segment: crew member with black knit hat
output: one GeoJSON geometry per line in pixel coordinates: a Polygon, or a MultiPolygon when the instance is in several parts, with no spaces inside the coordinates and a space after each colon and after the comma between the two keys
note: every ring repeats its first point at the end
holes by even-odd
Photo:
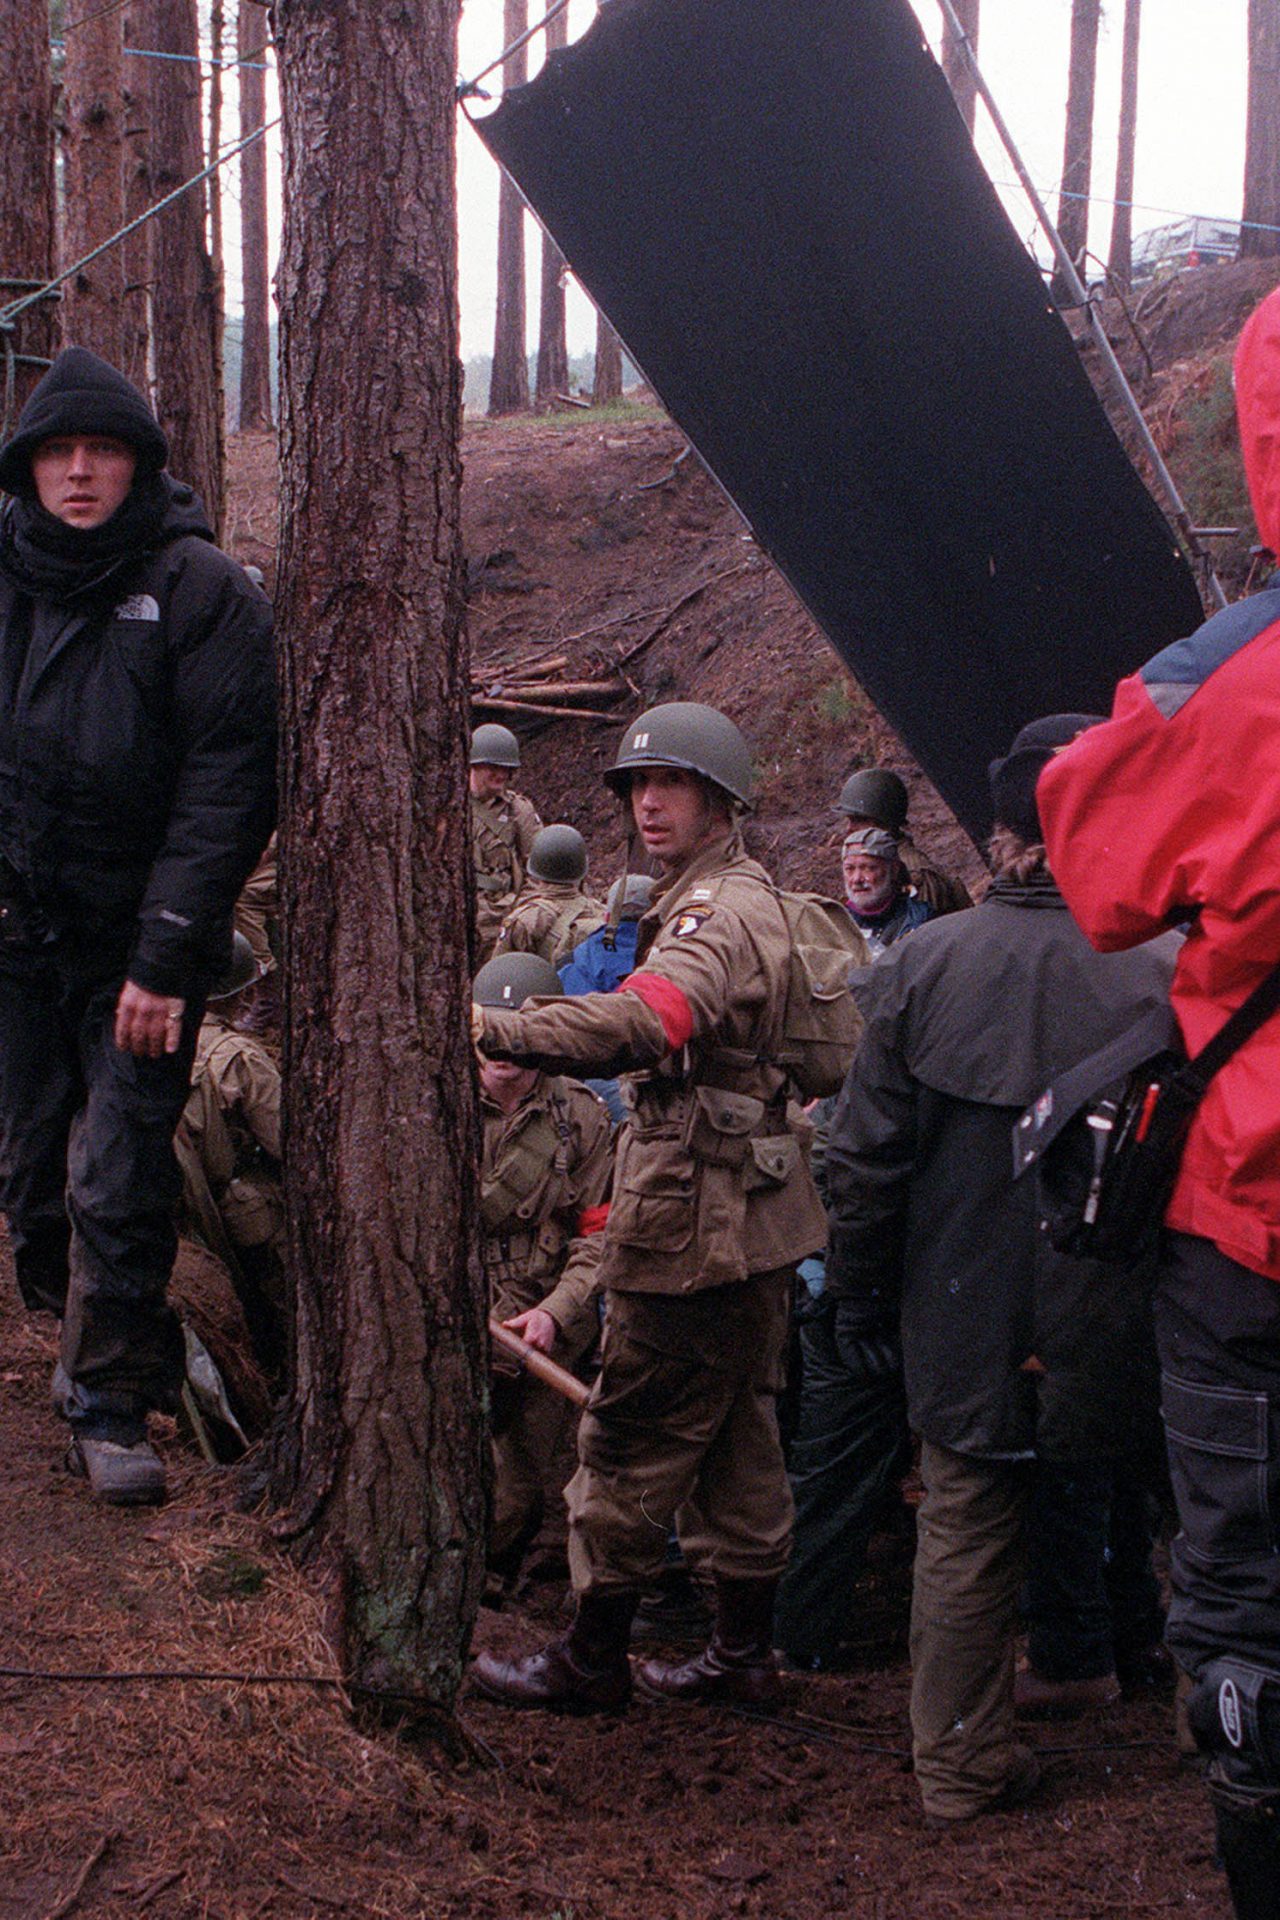
{"type": "Polygon", "coordinates": [[[269,602],[216,546],[198,497],[166,473],[167,439],[139,390],[91,351],[67,349],[38,384],[0,456],[0,485],[11,497],[0,514],[0,1205],[7,1216],[23,1302],[62,1321],[54,1399],[72,1426],[69,1462],[101,1500],[129,1506],[163,1499],[165,1471],[147,1436],[147,1413],[175,1405],[182,1381],[182,1335],[166,1301],[179,1179],[171,1139],[186,1097],[205,993],[228,960],[233,903],[267,840],[275,813],[275,721],[269,602]]]}

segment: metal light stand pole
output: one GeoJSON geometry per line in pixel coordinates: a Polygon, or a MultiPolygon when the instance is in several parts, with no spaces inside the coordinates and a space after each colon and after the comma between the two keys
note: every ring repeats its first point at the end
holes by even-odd
{"type": "Polygon", "coordinates": [[[1030,177],[1018,149],[980,69],[972,44],[950,0],[937,0],[954,39],[961,45],[975,84],[1042,229],[1050,243],[1061,275],[1072,297],[1085,314],[1090,333],[1169,502],[1175,525],[1203,571],[1209,593],[1218,609],[1228,604],[1209,553],[1204,548],[1177,486],[1157,446],[1104,328],[1100,317],[1059,234],[1030,177]]]}

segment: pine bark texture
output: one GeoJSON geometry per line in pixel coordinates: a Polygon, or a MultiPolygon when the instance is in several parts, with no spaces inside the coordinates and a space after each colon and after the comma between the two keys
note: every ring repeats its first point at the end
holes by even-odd
{"type": "Polygon", "coordinates": [[[276,0],[274,15],[284,118],[285,223],[280,271],[281,381],[282,919],[285,931],[286,1178],[297,1311],[292,1419],[275,1456],[274,1492],[292,1511],[283,1526],[334,1570],[343,1668],[361,1687],[401,1689],[447,1709],[456,1689],[482,1584],[488,1448],[486,1294],[477,1241],[479,1104],[470,1040],[470,862],[466,806],[469,668],[463,635],[454,148],[457,0],[401,0],[396,6],[354,10],[346,0],[276,0]]]}
{"type": "Polygon", "coordinates": [[[1266,258],[1280,254],[1280,138],[1280,0],[1248,0],[1248,93],[1241,257],[1266,258]]]}
{"type": "Polygon", "coordinates": [[[622,397],[622,349],[620,339],[603,313],[597,312],[597,326],[592,400],[594,405],[603,405],[622,397]]]}
{"type": "MultiPolygon", "coordinates": [[[[151,308],[153,269],[153,222],[146,222],[123,242],[124,280],[121,369],[148,395],[153,390],[150,375],[151,308]]],[[[132,222],[153,202],[150,163],[151,74],[154,63],[136,53],[126,53],[124,68],[124,206],[127,221],[132,222]]],[[[148,0],[139,0],[123,15],[125,48],[145,48],[150,18],[148,0]]]]}
{"type": "MultiPolygon", "coordinates": [[[[170,442],[170,471],[197,489],[216,532],[220,529],[223,502],[224,434],[217,282],[205,235],[206,203],[204,185],[191,188],[153,221],[153,320],[156,409],[170,442]]],[[[199,64],[190,64],[199,51],[195,0],[152,0],[146,11],[154,37],[145,45],[186,59],[165,61],[151,85],[151,182],[158,200],[201,172],[205,165],[199,64]]]]}
{"type": "MultiPolygon", "coordinates": [[[[54,167],[52,83],[47,0],[10,0],[5,12],[4,58],[0,66],[0,196],[0,301],[7,304],[25,291],[13,281],[47,281],[52,274],[54,255],[54,167]]],[[[45,301],[26,311],[10,339],[15,352],[48,358],[55,344],[54,305],[45,301]]],[[[14,408],[20,407],[39,377],[40,369],[18,365],[15,370],[14,408]]]]}
{"type": "Polygon", "coordinates": [[[1129,288],[1132,272],[1132,203],[1135,175],[1141,9],[1141,0],[1126,0],[1123,31],[1120,107],[1114,211],[1108,259],[1108,270],[1112,280],[1122,288],[1129,288]]]}
{"type": "MultiPolygon", "coordinates": [[[[1063,166],[1057,224],[1060,236],[1071,259],[1082,269],[1088,236],[1089,206],[1097,52],[1100,18],[1100,0],[1072,0],[1070,51],[1063,166]]],[[[1063,303],[1070,297],[1062,274],[1055,276],[1053,288],[1054,298],[1063,303]]]]}
{"type": "MultiPolygon", "coordinates": [[[[497,256],[497,286],[494,349],[488,410],[491,417],[530,410],[526,338],[526,322],[524,204],[516,188],[504,173],[500,180],[497,256]]],[[[526,32],[528,24],[528,0],[504,0],[504,47],[526,32]]],[[[528,73],[527,49],[522,47],[503,63],[503,89],[524,84],[528,73]]]]}
{"type": "MultiPolygon", "coordinates": [[[[270,429],[273,423],[270,377],[270,305],[266,153],[265,140],[258,138],[240,154],[243,329],[240,378],[239,423],[241,429],[270,429]]],[[[265,58],[271,34],[266,7],[255,0],[239,0],[238,25],[240,138],[247,138],[263,125],[265,118],[265,58]]]]}
{"type": "MultiPolygon", "coordinates": [[[[124,124],[122,15],[119,11],[103,12],[100,0],[66,0],[63,79],[63,210],[60,255],[64,267],[83,257],[124,226],[124,124]]],[[[114,246],[64,284],[61,314],[63,343],[87,346],[118,367],[124,352],[125,255],[122,244],[114,246]]]]}
{"type": "MultiPolygon", "coordinates": [[[[975,126],[977,92],[972,70],[960,39],[953,30],[949,18],[944,15],[942,46],[942,67],[958,108],[971,135],[975,126]]],[[[978,48],[980,0],[953,0],[955,15],[975,54],[978,48]]]]}
{"type": "MultiPolygon", "coordinates": [[[[222,0],[210,0],[210,58],[207,161],[211,166],[216,162],[223,144],[222,124],[223,118],[224,74],[222,65],[225,35],[225,8],[222,0]]],[[[207,183],[210,254],[217,287],[219,364],[222,364],[222,338],[225,315],[225,262],[223,238],[223,199],[224,177],[220,169],[211,174],[207,183]]]]}
{"type": "MultiPolygon", "coordinates": [[[[568,392],[569,377],[566,326],[565,259],[549,235],[544,234],[542,240],[539,342],[536,375],[535,396],[539,405],[552,406],[557,395],[568,392]]],[[[567,8],[546,24],[545,35],[547,57],[568,45],[569,20],[567,8]]]]}

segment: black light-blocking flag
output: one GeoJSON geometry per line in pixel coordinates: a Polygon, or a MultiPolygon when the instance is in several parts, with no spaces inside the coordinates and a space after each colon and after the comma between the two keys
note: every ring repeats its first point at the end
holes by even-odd
{"type": "Polygon", "coordinates": [[[1203,617],[1191,570],[1106,419],[1041,278],[1002,209],[906,0],[607,0],[589,33],[476,124],[666,405],[856,677],[972,833],[989,829],[986,766],[1030,717],[1057,710],[1108,711],[1115,681],[1203,617]]]}

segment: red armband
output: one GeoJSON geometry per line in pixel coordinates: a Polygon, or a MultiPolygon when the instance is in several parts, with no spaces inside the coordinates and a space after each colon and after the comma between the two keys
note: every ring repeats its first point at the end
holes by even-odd
{"type": "Polygon", "coordinates": [[[578,1236],[589,1237],[604,1231],[609,1212],[609,1206],[607,1202],[583,1210],[580,1215],[577,1228],[578,1236]]]}
{"type": "Polygon", "coordinates": [[[673,982],[655,973],[635,972],[622,981],[619,990],[634,994],[656,1013],[661,1021],[670,1052],[677,1052],[690,1041],[694,1028],[693,1013],[686,996],[673,982]]]}

